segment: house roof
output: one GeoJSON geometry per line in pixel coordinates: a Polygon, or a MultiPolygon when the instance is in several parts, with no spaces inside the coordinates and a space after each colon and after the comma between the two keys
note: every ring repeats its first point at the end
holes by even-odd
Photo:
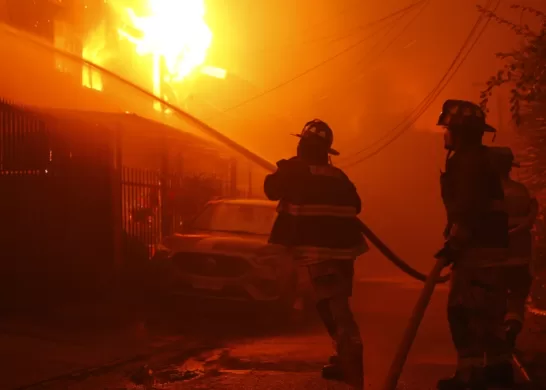
{"type": "Polygon", "coordinates": [[[181,140],[186,144],[204,149],[219,151],[223,151],[227,150],[222,144],[215,143],[191,133],[143,117],[132,113],[118,113],[89,111],[35,107],[25,107],[24,110],[32,112],[39,118],[47,122],[51,120],[69,125],[86,124],[87,126],[91,125],[95,125],[99,128],[113,130],[117,128],[121,128],[130,135],[139,136],[150,136],[155,133],[163,131],[167,132],[168,138],[181,140]]]}

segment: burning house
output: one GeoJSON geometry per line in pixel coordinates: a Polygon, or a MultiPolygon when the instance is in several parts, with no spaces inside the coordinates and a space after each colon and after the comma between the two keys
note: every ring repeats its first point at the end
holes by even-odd
{"type": "Polygon", "coordinates": [[[266,173],[199,131],[154,100],[141,95],[126,84],[108,77],[82,62],[48,49],[47,44],[107,68],[176,105],[182,104],[177,92],[198,75],[219,78],[226,77],[222,70],[204,64],[207,46],[207,26],[193,27],[204,34],[204,42],[182,55],[180,47],[173,52],[155,45],[162,37],[152,35],[159,27],[154,18],[163,12],[160,6],[164,1],[149,1],[148,16],[137,17],[137,10],[121,7],[121,2],[93,2],[0,0],[0,17],[17,32],[5,31],[0,47],[3,57],[12,59],[1,64],[3,74],[9,74],[0,91],[0,138],[0,244],[3,254],[0,273],[9,277],[20,288],[47,277],[49,283],[86,285],[83,280],[93,283],[115,270],[151,258],[156,245],[164,235],[171,234],[182,220],[192,214],[206,201],[215,197],[243,197],[261,195],[262,176],[266,173]],[[32,25],[22,15],[26,12],[38,21],[32,25]]]}

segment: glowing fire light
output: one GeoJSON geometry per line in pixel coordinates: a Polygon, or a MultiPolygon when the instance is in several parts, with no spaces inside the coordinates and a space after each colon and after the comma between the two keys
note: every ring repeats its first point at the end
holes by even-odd
{"type": "MultiPolygon", "coordinates": [[[[91,34],[87,38],[83,46],[82,55],[83,58],[97,65],[104,65],[104,61],[108,59],[104,54],[104,45],[106,38],[106,33],[105,24],[103,23],[91,34]]],[[[102,92],[103,86],[100,72],[85,64],[82,68],[82,85],[85,87],[97,90],[102,92]]]]}
{"type": "MultiPolygon", "coordinates": [[[[157,96],[162,96],[161,86],[162,80],[168,83],[181,81],[206,61],[207,52],[212,42],[212,33],[204,21],[205,11],[204,0],[148,0],[147,15],[138,17],[133,9],[125,9],[131,25],[127,28],[118,29],[120,36],[132,42],[135,46],[137,54],[142,56],[151,55],[153,60],[152,71],[153,92],[157,96]],[[164,65],[166,74],[162,74],[162,62],[164,65]]],[[[160,105],[157,101],[154,105],[156,109],[161,110],[160,105]]]]}
{"type": "Polygon", "coordinates": [[[201,69],[201,73],[206,75],[220,79],[225,79],[228,72],[224,69],[210,66],[203,66],[201,69]]]}

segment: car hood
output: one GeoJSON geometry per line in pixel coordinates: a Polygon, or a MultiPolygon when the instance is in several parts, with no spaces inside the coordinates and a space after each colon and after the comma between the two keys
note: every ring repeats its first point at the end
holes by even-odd
{"type": "Polygon", "coordinates": [[[163,240],[163,245],[169,249],[172,253],[181,252],[203,252],[210,253],[233,254],[246,255],[257,254],[269,246],[267,236],[262,237],[215,234],[178,234],[168,237],[163,240]]]}

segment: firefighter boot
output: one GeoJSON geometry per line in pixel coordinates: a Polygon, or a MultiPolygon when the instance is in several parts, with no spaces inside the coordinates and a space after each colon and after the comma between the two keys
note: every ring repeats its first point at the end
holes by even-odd
{"type": "Polygon", "coordinates": [[[487,386],[485,380],[482,370],[476,369],[472,371],[468,380],[465,380],[458,370],[452,378],[442,379],[437,382],[437,390],[487,390],[487,386]]]}
{"type": "Polygon", "coordinates": [[[325,365],[322,369],[322,377],[327,380],[343,381],[344,380],[344,376],[343,371],[339,362],[336,364],[331,364],[325,365]]]}
{"type": "Polygon", "coordinates": [[[486,366],[485,371],[486,378],[487,384],[489,388],[502,389],[513,389],[515,385],[514,373],[513,368],[510,362],[506,362],[497,364],[494,365],[486,366]]]}
{"type": "MultiPolygon", "coordinates": [[[[338,350],[338,346],[336,341],[334,340],[333,339],[332,344],[335,353],[329,357],[328,361],[328,365],[336,366],[340,365],[340,360],[339,356],[337,352],[338,350]]],[[[335,334],[331,337],[334,338],[335,334]]]]}
{"type": "Polygon", "coordinates": [[[330,356],[328,361],[329,363],[329,365],[338,365],[340,364],[340,360],[338,355],[337,354],[333,354],[335,355],[330,356]]]}
{"type": "Polygon", "coordinates": [[[341,366],[341,361],[339,356],[337,353],[338,348],[337,343],[333,340],[333,348],[336,353],[330,356],[328,360],[328,364],[323,367],[322,372],[322,377],[327,380],[343,381],[344,377],[343,372],[341,366]]]}
{"type": "Polygon", "coordinates": [[[329,364],[323,367],[322,372],[323,379],[341,381],[347,383],[355,389],[362,389],[364,385],[363,372],[363,358],[362,353],[357,353],[344,361],[337,355],[332,355],[329,360],[329,364]]]}

